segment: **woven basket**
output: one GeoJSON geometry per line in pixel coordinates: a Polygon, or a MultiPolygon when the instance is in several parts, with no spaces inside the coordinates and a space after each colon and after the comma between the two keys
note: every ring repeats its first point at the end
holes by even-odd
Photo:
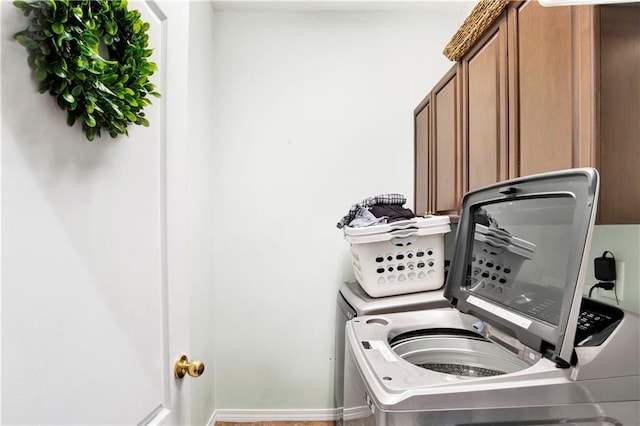
{"type": "Polygon", "coordinates": [[[452,61],[458,61],[495,21],[502,12],[508,3],[508,0],[480,0],[444,49],[443,54],[452,61]]]}

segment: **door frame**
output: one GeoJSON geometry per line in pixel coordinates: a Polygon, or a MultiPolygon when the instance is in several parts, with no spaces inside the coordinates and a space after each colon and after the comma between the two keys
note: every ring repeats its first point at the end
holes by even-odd
{"type": "Polygon", "coordinates": [[[164,315],[162,359],[163,369],[163,408],[153,417],[149,419],[149,424],[190,424],[190,387],[188,381],[175,379],[173,371],[175,362],[180,353],[189,353],[188,267],[187,263],[188,235],[187,183],[188,169],[188,118],[188,94],[186,76],[188,71],[189,9],[189,2],[155,2],[146,0],[150,7],[160,16],[164,16],[162,32],[162,46],[167,46],[162,59],[164,63],[158,65],[165,70],[160,85],[163,101],[162,117],[165,137],[162,155],[165,169],[164,180],[160,185],[164,189],[162,229],[164,267],[163,276],[164,285],[162,299],[164,315]]]}

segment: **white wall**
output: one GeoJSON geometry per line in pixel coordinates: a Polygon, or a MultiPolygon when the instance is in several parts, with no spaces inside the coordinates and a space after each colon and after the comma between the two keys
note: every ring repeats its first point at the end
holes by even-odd
{"type": "Polygon", "coordinates": [[[210,189],[213,172],[211,165],[213,154],[213,145],[211,141],[212,82],[213,78],[210,71],[212,67],[213,19],[214,15],[211,3],[207,1],[189,2],[189,71],[187,76],[189,104],[184,106],[188,111],[188,124],[190,137],[183,141],[188,147],[189,181],[187,185],[189,194],[188,223],[189,303],[190,342],[189,357],[201,360],[205,363],[205,374],[197,380],[191,379],[191,424],[206,424],[214,409],[215,405],[215,381],[214,340],[212,334],[212,325],[215,321],[214,312],[211,308],[214,297],[212,280],[213,270],[213,223],[214,193],[210,189]]]}
{"type": "Polygon", "coordinates": [[[213,275],[215,320],[210,334],[215,341],[216,406],[220,409],[329,409],[333,407],[334,316],[337,290],[342,280],[353,279],[348,246],[335,224],[353,204],[368,196],[386,192],[405,193],[413,207],[413,109],[452,64],[440,53],[463,19],[458,13],[400,12],[248,12],[222,11],[215,18],[212,78],[214,110],[210,133],[214,151],[211,192],[215,198],[213,275]]]}

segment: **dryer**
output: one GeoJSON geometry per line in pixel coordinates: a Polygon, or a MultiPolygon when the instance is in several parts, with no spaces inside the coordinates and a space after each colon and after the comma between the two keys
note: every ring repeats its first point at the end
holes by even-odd
{"type": "MultiPolygon", "coordinates": [[[[345,346],[345,324],[351,319],[364,315],[383,314],[439,308],[449,306],[449,301],[444,297],[442,288],[436,290],[374,298],[367,294],[357,281],[342,282],[337,297],[335,339],[334,401],[337,412],[337,423],[341,424],[343,418],[345,346]]],[[[356,403],[352,402],[352,409],[346,413],[347,418],[353,417],[353,407],[356,403]]],[[[366,407],[366,402],[362,399],[358,404],[358,408],[366,407]]],[[[357,409],[355,418],[359,416],[357,409]]],[[[357,393],[363,395],[362,391],[357,393]]]]}
{"type": "Polygon", "coordinates": [[[511,180],[467,193],[463,199],[455,251],[443,293],[453,307],[426,311],[357,317],[346,326],[345,411],[365,398],[369,411],[360,410],[354,424],[405,425],[549,425],[553,424],[598,425],[638,425],[640,420],[640,320],[636,314],[583,298],[583,283],[597,203],[598,175],[595,169],[574,169],[511,180]]]}

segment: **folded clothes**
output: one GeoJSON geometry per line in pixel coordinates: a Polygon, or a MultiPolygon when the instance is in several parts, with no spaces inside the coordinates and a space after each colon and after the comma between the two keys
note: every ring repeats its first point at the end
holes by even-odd
{"type": "Polygon", "coordinates": [[[499,228],[498,222],[483,208],[479,208],[474,214],[474,222],[481,224],[490,228],[499,228]]]}
{"type": "Polygon", "coordinates": [[[353,227],[364,227],[373,225],[384,224],[387,222],[387,216],[376,217],[367,207],[360,207],[356,213],[356,217],[348,223],[348,226],[353,227]]]}
{"type": "Polygon", "coordinates": [[[377,204],[370,207],[370,211],[376,218],[387,217],[387,223],[391,223],[397,221],[411,219],[415,217],[415,215],[413,211],[400,205],[391,205],[377,204]]]}
{"type": "Polygon", "coordinates": [[[356,217],[357,212],[361,208],[368,208],[377,205],[397,205],[402,206],[406,201],[406,197],[401,194],[393,193],[388,194],[382,194],[367,198],[352,206],[347,215],[342,218],[336,225],[339,228],[349,225],[356,217]]]}

